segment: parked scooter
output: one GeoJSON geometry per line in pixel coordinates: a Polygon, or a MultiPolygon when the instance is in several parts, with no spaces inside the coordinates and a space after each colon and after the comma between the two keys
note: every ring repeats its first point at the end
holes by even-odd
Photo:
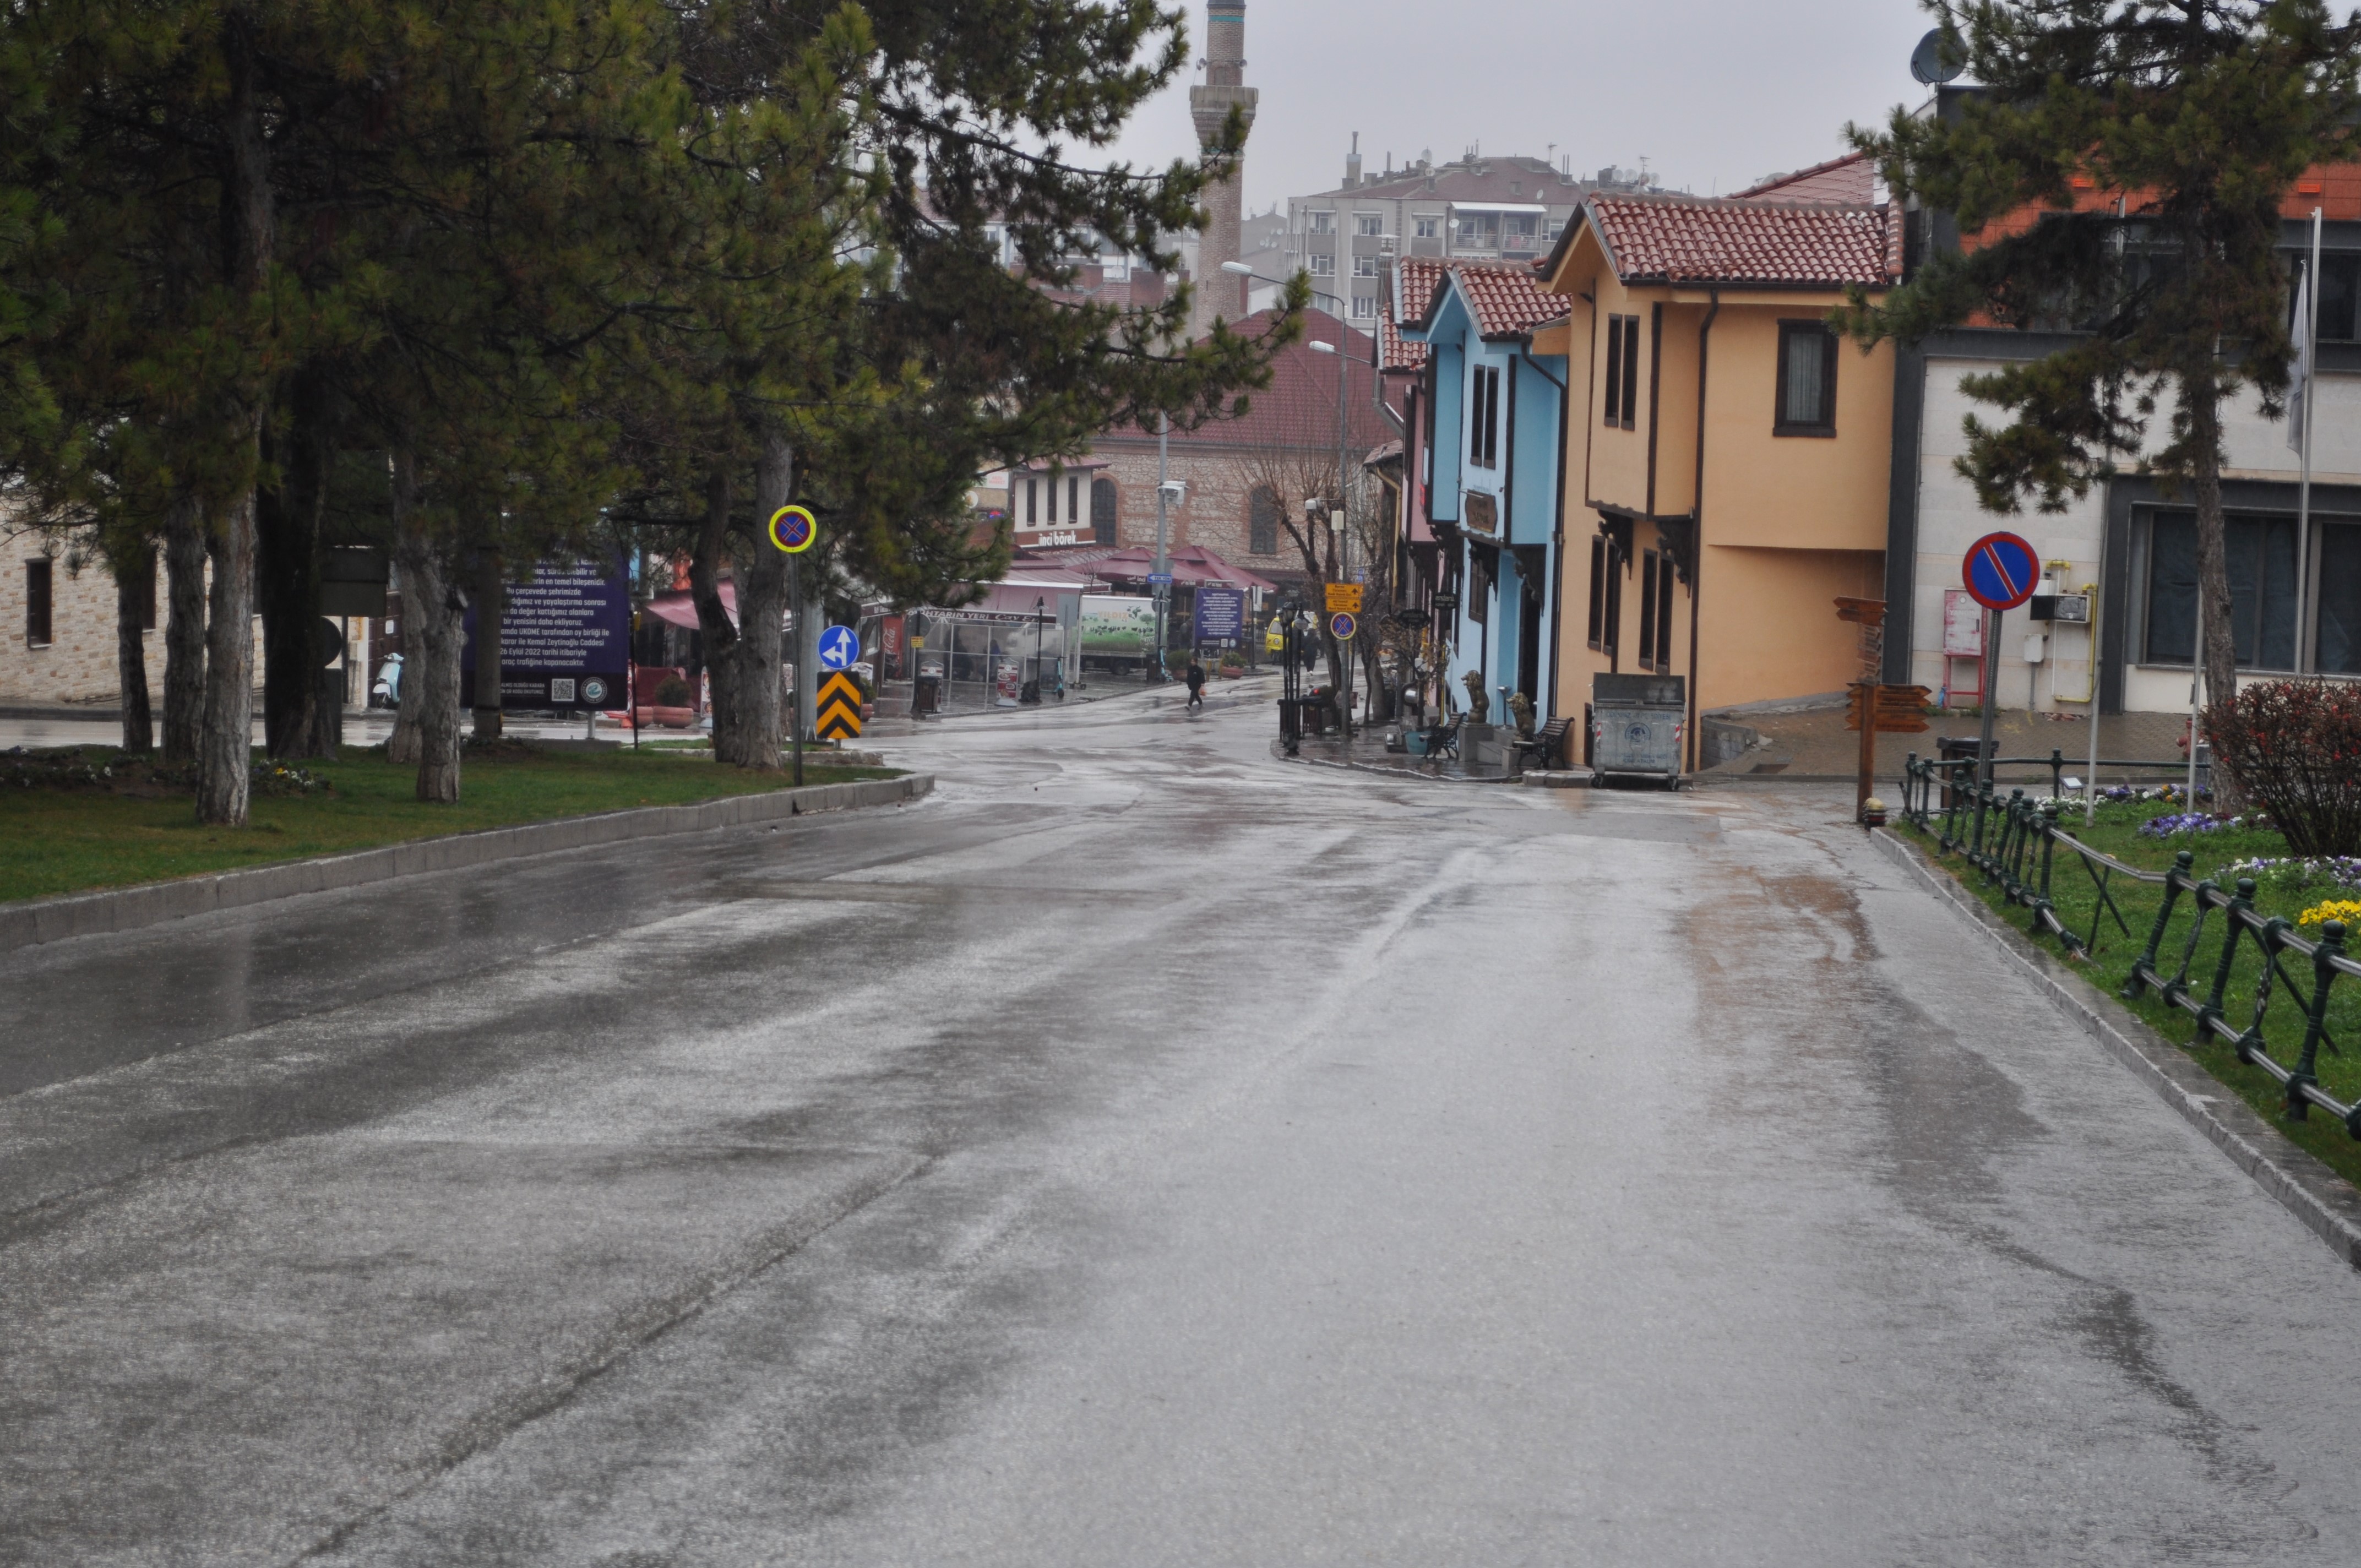
{"type": "Polygon", "coordinates": [[[371,689],[370,707],[390,709],[398,707],[402,663],[402,655],[399,653],[389,654],[380,668],[371,689]]]}

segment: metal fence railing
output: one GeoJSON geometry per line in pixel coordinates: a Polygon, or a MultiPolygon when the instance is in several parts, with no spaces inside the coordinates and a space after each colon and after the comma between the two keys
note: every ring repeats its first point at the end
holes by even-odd
{"type": "Polygon", "coordinates": [[[2054,935],[2070,956],[2090,957],[2110,916],[2126,941],[2137,939],[2114,894],[2122,881],[2162,888],[2161,902],[2122,993],[2130,1000],[2152,989],[2162,1002],[2191,1014],[2202,1036],[2217,1037],[2282,1087],[2290,1119],[2303,1120],[2314,1105],[2340,1120],[2350,1136],[2361,1140],[2361,1102],[2343,1103],[2324,1091],[2316,1074],[2320,1051],[2339,1049],[2326,1028],[2332,991],[2339,977],[2361,977],[2361,963],[2346,954],[2345,923],[2325,920],[2318,941],[2307,940],[2285,917],[2260,916],[2253,909],[2256,883],[2242,877],[2231,892],[2192,875],[2192,852],[2180,850],[2170,870],[2158,873],[2134,866],[2079,840],[2059,826],[2058,803],[2029,800],[2021,787],[2003,797],[1995,786],[1978,780],[1975,761],[1922,761],[1914,754],[1908,759],[1902,813],[1905,822],[1934,838],[1942,854],[1959,854],[2009,904],[2027,909],[2034,933],[2054,935]],[[2283,997],[2300,1017],[2302,1033],[2291,1063],[2274,1057],[2264,1031],[2274,1003],[2283,997]],[[2191,900],[2187,930],[2168,944],[2169,928],[2184,896],[2191,900]],[[2160,965],[2176,946],[2179,959],[2169,975],[2160,965]],[[2087,919],[2076,919],[2068,906],[2081,907],[2088,888],[2087,919]],[[2240,972],[2239,959],[2250,952],[2257,961],[2240,972]],[[2231,1021],[2234,1010],[2245,1015],[2244,1027],[2231,1021]],[[2309,989],[2296,977],[2308,968],[2309,989]]]}

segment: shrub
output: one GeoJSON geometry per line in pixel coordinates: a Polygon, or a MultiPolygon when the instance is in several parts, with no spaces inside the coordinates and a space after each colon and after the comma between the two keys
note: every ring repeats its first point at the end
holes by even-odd
{"type": "Polygon", "coordinates": [[[2312,679],[2262,682],[2207,705],[2203,722],[2217,763],[2242,795],[2264,806],[2297,856],[2343,856],[2361,851],[2361,685],[2312,679]]]}
{"type": "Polygon", "coordinates": [[[671,707],[689,707],[693,700],[690,687],[684,678],[675,674],[665,678],[657,686],[653,694],[653,705],[671,707]]]}

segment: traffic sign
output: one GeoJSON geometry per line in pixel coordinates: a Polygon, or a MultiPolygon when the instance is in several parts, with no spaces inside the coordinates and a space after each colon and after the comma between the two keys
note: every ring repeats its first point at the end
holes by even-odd
{"type": "Polygon", "coordinates": [[[2016,534],[2003,532],[1986,534],[1969,548],[1963,565],[1963,583],[1969,594],[1986,609],[1998,611],[2016,608],[2031,597],[2039,576],[2037,560],[2031,545],[2016,534]]]}
{"type": "Polygon", "coordinates": [[[1147,576],[1147,582],[1152,587],[1170,587],[1173,581],[1173,575],[1169,572],[1152,572],[1147,576]]]}
{"type": "Polygon", "coordinates": [[[1350,583],[1330,583],[1325,586],[1325,608],[1333,613],[1340,612],[1356,615],[1362,611],[1364,590],[1362,585],[1350,583]]]}
{"type": "Polygon", "coordinates": [[[799,553],[810,546],[817,537],[817,523],[813,513],[807,508],[792,505],[782,508],[773,514],[768,525],[771,540],[779,550],[791,554],[799,553]]]}
{"type": "Polygon", "coordinates": [[[817,695],[815,732],[821,740],[858,738],[862,732],[862,698],[859,686],[850,674],[836,672],[821,683],[817,695]]]}
{"type": "Polygon", "coordinates": [[[1341,611],[1331,617],[1329,628],[1333,635],[1340,641],[1349,641],[1356,633],[1357,627],[1356,619],[1352,613],[1341,611]]]}
{"type": "Polygon", "coordinates": [[[826,628],[818,636],[818,664],[822,669],[831,671],[847,670],[859,660],[860,643],[857,633],[851,628],[839,625],[826,628]]]}

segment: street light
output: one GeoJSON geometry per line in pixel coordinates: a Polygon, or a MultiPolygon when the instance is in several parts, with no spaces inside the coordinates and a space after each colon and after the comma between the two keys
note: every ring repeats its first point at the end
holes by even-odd
{"type": "MultiPolygon", "coordinates": [[[[1313,339],[1308,345],[1313,352],[1337,356],[1339,364],[1338,494],[1329,514],[1330,528],[1335,538],[1339,573],[1346,582],[1352,581],[1349,562],[1350,537],[1345,529],[1349,467],[1347,433],[1347,409],[1349,360],[1335,344],[1313,339]]],[[[1350,718],[1354,669],[1350,648],[1339,650],[1345,687],[1340,709],[1345,739],[1349,741],[1352,733],[1350,718]]]]}

